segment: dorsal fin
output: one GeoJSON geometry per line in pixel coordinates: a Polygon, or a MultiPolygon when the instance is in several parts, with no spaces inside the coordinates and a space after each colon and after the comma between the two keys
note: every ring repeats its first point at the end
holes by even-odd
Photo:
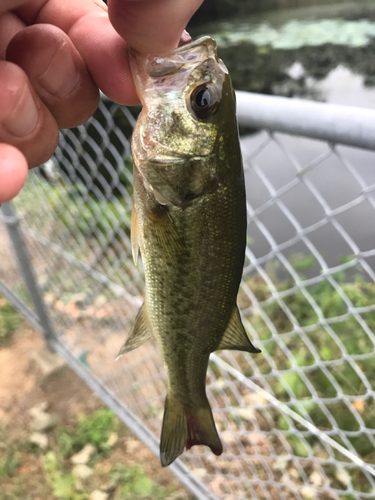
{"type": "Polygon", "coordinates": [[[130,332],[125,342],[121,348],[117,357],[116,360],[123,355],[135,349],[150,340],[153,340],[153,336],[152,329],[149,319],[147,308],[144,302],[136,317],[133,327],[130,332]]]}
{"type": "Polygon", "coordinates": [[[261,353],[260,349],[254,347],[252,343],[251,343],[243,326],[239,311],[237,306],[237,304],[233,310],[232,315],[226,330],[218,347],[217,350],[225,349],[245,351],[253,353],[261,353]]]}
{"type": "Polygon", "coordinates": [[[131,217],[131,238],[132,254],[134,263],[137,267],[138,260],[139,246],[139,237],[138,218],[134,202],[133,205],[131,217]]]}

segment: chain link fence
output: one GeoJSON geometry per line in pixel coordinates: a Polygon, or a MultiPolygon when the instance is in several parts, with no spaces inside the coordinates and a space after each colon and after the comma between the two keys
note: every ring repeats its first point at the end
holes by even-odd
{"type": "MultiPolygon", "coordinates": [[[[375,112],[345,120],[339,108],[310,103],[315,114],[309,116],[302,104],[297,112],[293,101],[268,99],[255,113],[256,96],[240,95],[240,125],[263,129],[258,132],[243,130],[242,143],[248,198],[248,240],[244,273],[238,300],[245,326],[255,345],[263,349],[260,355],[226,351],[211,356],[207,379],[207,391],[224,448],[223,456],[216,457],[203,447],[195,447],[170,466],[173,471],[199,499],[324,500],[375,499],[375,175],[375,157],[372,130],[362,126],[359,139],[351,133],[357,123],[375,123],[375,112]],[[276,103],[290,108],[292,112],[279,115],[276,103]],[[277,119],[267,119],[267,106],[271,106],[277,119]]],[[[29,176],[28,184],[12,205],[4,205],[0,223],[0,240],[5,244],[8,229],[24,278],[12,262],[2,269],[0,292],[10,299],[45,335],[49,343],[156,454],[166,391],[164,368],[156,345],[148,344],[114,362],[142,301],[143,273],[133,265],[130,237],[130,221],[132,202],[132,165],[129,141],[137,112],[103,100],[95,116],[78,129],[63,131],[54,158],[29,176]]]]}

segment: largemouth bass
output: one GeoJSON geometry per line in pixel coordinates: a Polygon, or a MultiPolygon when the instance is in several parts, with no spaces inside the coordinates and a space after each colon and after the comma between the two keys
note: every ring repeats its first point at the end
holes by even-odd
{"type": "Polygon", "coordinates": [[[208,36],[159,56],[132,56],[132,69],[143,108],[133,133],[132,146],[134,165],[134,200],[131,234],[134,260],[140,251],[144,265],[146,285],[145,299],[126,342],[120,351],[121,355],[154,338],[158,341],[167,376],[167,390],[160,445],[161,465],[168,465],[186,449],[198,444],[208,445],[216,456],[222,454],[222,445],[216,429],[205,388],[206,374],[210,353],[219,349],[235,349],[255,353],[260,352],[251,343],[243,327],[236,301],[243,268],[246,239],[246,209],[244,179],[235,110],[235,96],[227,69],[217,55],[215,42],[208,36]]]}

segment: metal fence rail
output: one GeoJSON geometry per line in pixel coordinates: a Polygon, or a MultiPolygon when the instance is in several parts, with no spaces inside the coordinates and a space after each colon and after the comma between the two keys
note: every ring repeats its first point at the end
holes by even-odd
{"type": "MultiPolygon", "coordinates": [[[[171,469],[198,498],[288,500],[375,499],[375,354],[375,152],[375,115],[373,111],[240,93],[238,97],[239,122],[243,126],[260,129],[256,134],[245,130],[242,142],[248,198],[248,242],[243,279],[238,299],[245,325],[255,344],[263,350],[261,355],[225,351],[211,356],[206,387],[225,452],[219,458],[196,446],[173,464],[171,469]]],[[[24,287],[20,274],[10,271],[0,278],[0,290],[45,334],[50,344],[156,454],[165,393],[165,376],[156,345],[145,346],[113,362],[141,302],[143,280],[141,271],[133,266],[130,240],[131,182],[130,137],[135,118],[130,110],[104,100],[93,118],[77,129],[63,132],[54,158],[30,177],[27,187],[14,202],[15,212],[5,204],[0,221],[0,237],[5,239],[7,226],[33,303],[32,307],[20,301],[24,287]]]]}

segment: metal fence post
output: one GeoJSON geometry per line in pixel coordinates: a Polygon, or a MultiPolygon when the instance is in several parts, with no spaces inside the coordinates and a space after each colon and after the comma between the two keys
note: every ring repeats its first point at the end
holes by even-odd
{"type": "Polygon", "coordinates": [[[4,217],[4,221],[8,231],[16,256],[19,266],[31,300],[32,300],[46,342],[49,349],[53,350],[52,343],[56,336],[52,323],[48,315],[44,300],[33,271],[31,262],[19,223],[19,219],[12,205],[8,202],[3,204],[1,208],[4,217]]]}

